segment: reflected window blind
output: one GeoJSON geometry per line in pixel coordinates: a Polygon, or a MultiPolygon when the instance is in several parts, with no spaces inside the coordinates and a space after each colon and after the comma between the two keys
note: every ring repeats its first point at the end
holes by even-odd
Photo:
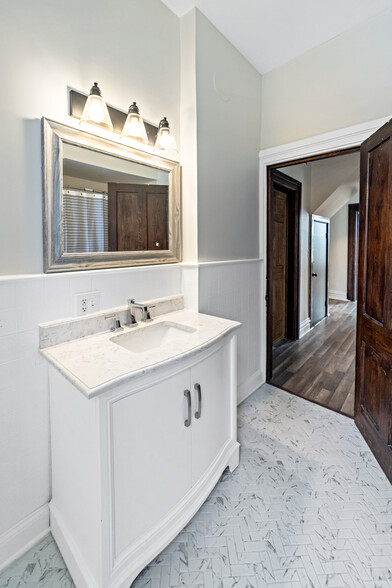
{"type": "Polygon", "coordinates": [[[64,245],[65,253],[103,252],[108,251],[108,197],[107,193],[103,193],[73,188],[65,188],[63,192],[64,245]]]}

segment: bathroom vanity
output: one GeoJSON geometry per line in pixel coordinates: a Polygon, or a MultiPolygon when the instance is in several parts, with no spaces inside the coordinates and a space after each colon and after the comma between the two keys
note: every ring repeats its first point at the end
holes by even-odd
{"type": "MultiPolygon", "coordinates": [[[[77,587],[102,588],[111,587],[128,588],[139,572],[174,538],[201,506],[227,466],[232,470],[238,465],[239,447],[236,437],[236,331],[240,323],[184,310],[182,296],[154,301],[154,319],[114,333],[105,328],[102,316],[92,317],[41,326],[41,351],[49,362],[52,466],[52,499],[50,505],[51,529],[77,587]]],[[[126,308],[114,310],[124,323],[126,308]]]]}

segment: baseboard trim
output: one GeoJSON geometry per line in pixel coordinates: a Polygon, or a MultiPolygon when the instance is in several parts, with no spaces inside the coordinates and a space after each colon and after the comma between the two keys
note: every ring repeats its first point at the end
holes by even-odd
{"type": "Polygon", "coordinates": [[[80,588],[97,588],[98,585],[95,580],[85,562],[77,546],[68,530],[67,526],[55,506],[50,502],[50,528],[53,536],[64,560],[71,576],[76,586],[80,588]]]}
{"type": "Polygon", "coordinates": [[[237,406],[241,403],[247,398],[264,383],[265,383],[265,379],[264,375],[260,369],[254,373],[246,380],[242,384],[238,386],[237,399],[237,406]]]}
{"type": "Polygon", "coordinates": [[[310,317],[308,317],[300,323],[299,337],[300,339],[306,334],[310,331],[311,327],[311,322],[310,317]]]}
{"type": "Polygon", "coordinates": [[[328,293],[328,297],[335,300],[341,301],[348,302],[347,295],[347,293],[342,291],[329,290],[328,293]]]}
{"type": "Polygon", "coordinates": [[[49,523],[49,509],[47,503],[26,517],[13,527],[0,536],[0,571],[6,567],[32,547],[50,532],[49,523]]]}

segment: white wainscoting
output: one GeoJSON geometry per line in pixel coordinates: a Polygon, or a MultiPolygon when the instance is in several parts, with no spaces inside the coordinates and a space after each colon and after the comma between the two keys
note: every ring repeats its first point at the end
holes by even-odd
{"type": "Polygon", "coordinates": [[[238,260],[219,262],[207,262],[199,264],[199,311],[239,321],[243,324],[238,333],[238,404],[258,388],[265,380],[262,359],[264,352],[262,348],[264,339],[261,335],[264,331],[264,306],[261,299],[261,277],[263,261],[259,259],[238,260]]]}
{"type": "MultiPolygon", "coordinates": [[[[76,296],[81,293],[100,291],[100,310],[126,304],[127,299],[131,297],[141,300],[177,294],[184,289],[195,306],[197,298],[197,284],[188,285],[189,280],[183,273],[181,264],[45,275],[41,274],[33,275],[0,277],[0,525],[0,568],[16,557],[48,531],[47,505],[49,498],[49,411],[46,361],[38,352],[38,323],[76,316],[76,296]]],[[[194,278],[194,271],[189,275],[194,278]]]]}
{"type": "Polygon", "coordinates": [[[161,297],[184,292],[186,308],[241,321],[243,325],[238,334],[238,402],[242,401],[264,382],[264,365],[261,359],[264,355],[264,316],[261,312],[261,285],[262,261],[257,259],[223,262],[180,264],[44,275],[0,276],[0,556],[0,567],[13,560],[48,531],[47,508],[49,497],[49,420],[47,367],[38,350],[38,323],[76,316],[76,298],[78,294],[96,291],[100,292],[100,310],[121,306],[131,297],[141,300],[161,297]]]}

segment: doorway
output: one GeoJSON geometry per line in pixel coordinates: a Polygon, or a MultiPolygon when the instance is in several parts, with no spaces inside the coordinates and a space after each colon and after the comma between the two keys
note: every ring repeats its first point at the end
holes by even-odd
{"type": "Polygon", "coordinates": [[[269,355],[269,367],[267,377],[272,378],[272,349],[286,340],[297,340],[299,336],[299,274],[300,270],[299,249],[299,230],[301,202],[301,182],[273,168],[270,175],[270,187],[268,208],[269,214],[268,231],[272,245],[268,251],[269,268],[268,275],[268,298],[270,311],[267,318],[267,332],[269,355]]]}
{"type": "Polygon", "coordinates": [[[334,153],[331,157],[283,165],[271,171],[269,213],[269,238],[267,243],[270,289],[267,295],[267,319],[273,327],[269,341],[270,351],[269,382],[277,386],[352,417],[354,412],[356,311],[356,303],[348,301],[347,294],[348,211],[353,202],[359,203],[359,151],[354,149],[348,153],[334,153]],[[298,244],[299,259],[297,265],[300,269],[296,278],[299,293],[294,307],[287,282],[289,265],[295,240],[298,244]],[[295,182],[300,194],[298,215],[294,216],[288,212],[288,196],[283,192],[279,182],[282,176],[295,182]],[[295,334],[289,331],[288,308],[294,309],[297,320],[298,329],[295,334]],[[292,241],[287,240],[292,230],[299,231],[292,241]]]}
{"type": "MultiPolygon", "coordinates": [[[[269,176],[271,167],[275,167],[306,161],[346,150],[358,149],[361,144],[361,164],[363,172],[361,176],[361,192],[365,195],[362,200],[360,216],[362,238],[360,245],[358,268],[359,279],[358,298],[358,332],[357,336],[358,354],[357,374],[355,380],[355,422],[387,476],[392,482],[392,420],[390,403],[385,402],[391,389],[391,345],[390,336],[391,314],[390,297],[385,298],[385,289],[379,286],[382,280],[374,280],[374,274],[390,277],[390,259],[384,254],[389,244],[389,239],[382,239],[382,247],[379,246],[380,226],[383,230],[390,226],[391,215],[388,207],[392,193],[390,178],[392,134],[392,123],[388,124],[387,117],[322,135],[265,150],[260,153],[261,188],[260,219],[261,234],[260,251],[267,251],[269,235],[267,229],[269,176]],[[376,316],[380,308],[384,311],[386,327],[381,334],[382,322],[376,316]],[[379,214],[381,207],[387,207],[389,214],[379,214]],[[378,351],[369,350],[372,343],[371,336],[378,351]],[[373,332],[368,326],[372,322],[373,332]]],[[[263,265],[264,277],[267,279],[269,258],[267,254],[267,264],[263,265]]],[[[263,293],[268,294],[268,282],[263,280],[266,285],[263,293]]],[[[268,347],[263,358],[268,359],[268,347]]],[[[314,329],[326,322],[322,320],[314,329]]],[[[266,296],[267,308],[270,302],[266,296]]]]}

